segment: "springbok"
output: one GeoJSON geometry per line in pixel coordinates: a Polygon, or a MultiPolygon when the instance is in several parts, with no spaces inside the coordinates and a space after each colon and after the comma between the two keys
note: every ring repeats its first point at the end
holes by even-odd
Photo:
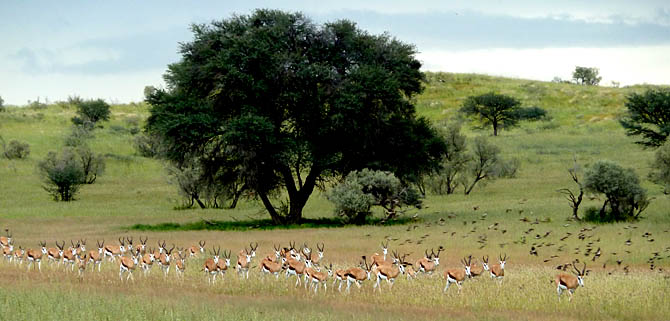
{"type": "Polygon", "coordinates": [[[497,264],[490,266],[490,274],[492,279],[496,278],[497,279],[502,283],[502,281],[504,277],[504,269],[506,261],[507,255],[505,254],[503,258],[500,254],[499,257],[499,264],[497,264]]]}
{"type": "Polygon", "coordinates": [[[484,257],[483,255],[482,258],[482,265],[481,267],[477,267],[471,266],[470,277],[471,278],[473,279],[489,271],[488,262],[488,256],[484,257]]]}
{"type": "Polygon", "coordinates": [[[132,252],[130,256],[131,257],[125,256],[121,256],[120,258],[120,262],[119,275],[122,282],[124,280],[122,279],[123,273],[128,273],[126,280],[131,279],[134,281],[134,278],[132,274],[138,264],[138,256],[132,255],[132,252]]]}
{"type": "Polygon", "coordinates": [[[175,265],[175,269],[177,277],[183,279],[185,270],[186,269],[185,262],[185,258],[187,258],[183,255],[181,249],[178,254],[179,258],[176,260],[175,265]]]}
{"type": "Polygon", "coordinates": [[[230,266],[230,262],[231,252],[233,251],[227,250],[229,251],[224,250],[223,253],[223,260],[219,259],[217,266],[218,271],[221,276],[222,279],[223,277],[230,266]]]}
{"type": "Polygon", "coordinates": [[[286,279],[288,279],[291,275],[295,275],[297,279],[295,286],[297,287],[301,282],[300,278],[302,277],[306,267],[307,267],[307,264],[296,259],[290,254],[283,258],[283,263],[287,264],[286,273],[286,279]]]}
{"type": "Polygon", "coordinates": [[[170,266],[171,260],[171,254],[175,247],[174,243],[171,248],[171,249],[167,250],[164,246],[165,246],[165,240],[163,243],[163,248],[164,252],[162,253],[158,259],[158,263],[159,267],[163,270],[165,278],[166,277],[167,277],[169,273],[170,266]]]}
{"type": "Polygon", "coordinates": [[[149,252],[144,254],[142,257],[141,264],[140,264],[143,271],[143,275],[145,276],[149,273],[152,266],[156,259],[155,260],[154,252],[153,254],[150,250],[149,252]]]}
{"type": "MultiPolygon", "coordinates": [[[[120,245],[114,246],[116,245],[108,245],[104,247],[104,257],[109,257],[109,261],[114,261],[116,257],[119,257],[125,253],[125,242],[121,236],[118,240],[120,245]]],[[[104,244],[104,239],[103,242],[104,244]]]]}
{"type": "Polygon", "coordinates": [[[319,266],[319,264],[323,258],[324,256],[324,248],[325,246],[322,242],[321,244],[317,243],[317,255],[316,257],[312,257],[311,264],[317,266],[319,266]]]}
{"type": "Polygon", "coordinates": [[[0,244],[2,247],[6,247],[13,243],[12,236],[12,235],[9,230],[10,229],[5,229],[6,235],[7,236],[0,236],[0,244]]]}
{"type": "Polygon", "coordinates": [[[47,256],[49,264],[51,264],[55,262],[58,262],[62,257],[64,252],[63,248],[64,249],[65,242],[64,240],[62,245],[60,245],[56,240],[55,245],[56,243],[56,248],[48,248],[47,251],[47,256]]]}
{"type": "Polygon", "coordinates": [[[79,249],[79,244],[75,245],[71,239],[71,247],[67,248],[69,249],[65,251],[64,252],[62,256],[63,264],[68,263],[69,263],[71,267],[71,271],[74,271],[74,266],[76,262],[76,256],[77,258],[76,252],[78,247],[79,249]]]}
{"type": "Polygon", "coordinates": [[[3,255],[5,259],[9,262],[11,262],[13,253],[14,251],[14,245],[10,243],[8,246],[3,247],[3,255]]]}
{"type": "Polygon", "coordinates": [[[327,268],[327,272],[323,272],[319,271],[313,272],[311,275],[312,286],[314,287],[314,293],[316,294],[320,285],[323,284],[324,290],[324,292],[327,292],[327,279],[333,275],[332,266],[332,262],[327,268]]]}
{"type": "Polygon", "coordinates": [[[453,269],[449,269],[444,272],[444,276],[446,280],[446,284],[443,293],[447,291],[451,283],[455,283],[458,287],[458,293],[460,293],[462,287],[462,283],[465,279],[465,278],[470,276],[470,272],[471,256],[466,260],[464,257],[461,262],[465,268],[453,269]]]}
{"type": "Polygon", "coordinates": [[[38,269],[41,273],[41,262],[43,255],[47,254],[46,242],[41,242],[39,243],[42,249],[38,250],[28,249],[27,252],[27,256],[28,264],[27,269],[29,270],[30,268],[33,263],[37,263],[38,269]]]}
{"type": "Polygon", "coordinates": [[[578,286],[584,287],[583,278],[585,276],[586,268],[586,262],[581,271],[575,266],[576,262],[573,262],[572,266],[574,270],[574,275],[564,273],[560,273],[556,275],[555,282],[557,286],[558,299],[560,300],[563,291],[567,290],[569,295],[569,301],[571,301],[574,292],[578,286]]]}
{"type": "Polygon", "coordinates": [[[219,272],[218,267],[220,248],[216,249],[213,246],[213,251],[209,251],[212,257],[205,260],[203,270],[208,277],[208,283],[215,284],[216,276],[219,272]]]}
{"type": "MultiPolygon", "coordinates": [[[[282,264],[279,260],[273,260],[271,256],[268,256],[262,260],[260,265],[260,269],[263,274],[274,274],[277,280],[279,277],[279,273],[282,269],[283,265],[282,264]]],[[[277,255],[279,255],[279,251],[277,250],[276,249],[277,255]]]]}
{"type": "Polygon", "coordinates": [[[431,275],[433,274],[439,264],[439,258],[440,252],[445,249],[440,245],[436,254],[432,248],[431,251],[431,255],[428,255],[426,249],[426,256],[418,261],[417,262],[418,272],[422,272],[431,275]]]}
{"type": "Polygon", "coordinates": [[[376,282],[373,287],[373,293],[378,287],[380,295],[382,291],[380,283],[382,279],[387,281],[389,285],[389,291],[393,287],[395,280],[400,274],[404,274],[404,267],[406,263],[404,261],[404,257],[400,257],[396,252],[393,252],[394,259],[394,265],[397,265],[397,267],[392,266],[381,266],[377,269],[376,276],[376,282]]]}
{"type": "Polygon", "coordinates": [[[238,258],[236,266],[237,274],[238,272],[238,278],[240,275],[245,276],[246,274],[246,279],[248,279],[249,271],[250,264],[252,256],[252,252],[245,247],[245,248],[238,253],[238,258]]]}
{"type": "Polygon", "coordinates": [[[140,244],[137,244],[135,248],[136,253],[138,252],[143,255],[147,254],[146,253],[146,244],[148,240],[148,235],[147,237],[146,235],[144,240],[142,240],[142,236],[140,236],[140,244]]]}
{"type": "Polygon", "coordinates": [[[382,253],[384,254],[374,253],[371,257],[372,262],[371,264],[371,268],[375,269],[379,266],[384,265],[390,265],[393,263],[390,261],[386,261],[386,259],[388,251],[388,245],[389,241],[387,239],[386,243],[382,242],[381,245],[382,253]]]}
{"type": "Polygon", "coordinates": [[[86,254],[84,254],[84,256],[80,258],[77,259],[78,275],[79,278],[81,279],[84,272],[86,268],[87,262],[88,260],[86,254]]]}
{"type": "Polygon", "coordinates": [[[101,244],[100,242],[96,240],[97,246],[98,246],[98,250],[93,250],[89,251],[88,255],[89,259],[89,263],[93,263],[94,265],[91,271],[95,270],[95,266],[99,267],[98,268],[98,272],[100,272],[101,268],[101,264],[103,259],[104,243],[104,239],[101,244]]]}
{"type": "Polygon", "coordinates": [[[199,246],[192,246],[188,249],[189,253],[189,257],[197,257],[198,253],[205,253],[205,241],[199,241],[199,246]]]}
{"type": "Polygon", "coordinates": [[[13,259],[15,263],[15,264],[22,265],[22,262],[25,254],[25,250],[20,246],[19,245],[19,249],[14,251],[13,255],[13,259]]]}
{"type": "Polygon", "coordinates": [[[367,279],[369,281],[372,267],[367,264],[367,260],[365,256],[362,256],[363,261],[365,268],[356,267],[348,269],[345,273],[345,277],[347,281],[347,293],[351,292],[350,291],[350,287],[351,283],[355,283],[360,289],[363,281],[367,279]]]}

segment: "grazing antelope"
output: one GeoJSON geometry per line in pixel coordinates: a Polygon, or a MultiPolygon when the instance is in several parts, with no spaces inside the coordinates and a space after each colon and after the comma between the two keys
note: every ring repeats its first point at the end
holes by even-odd
{"type": "Polygon", "coordinates": [[[135,248],[136,253],[140,253],[143,255],[147,254],[146,253],[146,244],[148,240],[148,237],[145,237],[144,241],[140,235],[140,244],[137,244],[135,248]]]}
{"type": "Polygon", "coordinates": [[[205,272],[208,277],[208,283],[212,284],[215,283],[216,276],[219,272],[218,267],[220,248],[216,249],[213,246],[213,251],[210,251],[212,258],[205,259],[203,271],[205,272]]]}
{"type": "Polygon", "coordinates": [[[58,261],[61,260],[62,256],[63,256],[64,250],[65,240],[61,246],[56,240],[55,245],[56,243],[56,248],[48,248],[47,253],[47,257],[49,261],[50,264],[58,261]]]}
{"type": "Polygon", "coordinates": [[[183,255],[181,250],[179,250],[178,254],[179,258],[176,260],[175,265],[175,269],[177,277],[183,279],[185,270],[186,269],[185,262],[185,258],[187,258],[183,255]]]}
{"type": "Polygon", "coordinates": [[[279,263],[281,260],[282,255],[283,251],[282,252],[281,245],[277,245],[273,244],[274,251],[265,256],[266,257],[262,260],[268,260],[272,262],[279,263]]]}
{"type": "Polygon", "coordinates": [[[359,289],[362,285],[362,282],[367,279],[370,280],[371,269],[372,267],[367,264],[367,260],[365,256],[362,256],[363,261],[365,269],[358,267],[348,269],[345,273],[345,277],[347,281],[347,293],[351,292],[350,291],[350,287],[351,283],[355,283],[359,289]]]}
{"type": "Polygon", "coordinates": [[[198,253],[198,252],[203,253],[205,252],[205,241],[199,241],[199,246],[192,246],[188,249],[189,253],[189,257],[197,257],[198,253]]]}
{"type": "Polygon", "coordinates": [[[0,245],[3,247],[7,247],[11,244],[13,243],[12,236],[12,235],[9,230],[10,229],[5,229],[6,235],[7,236],[0,236],[0,245]]]}
{"type": "Polygon", "coordinates": [[[405,273],[407,280],[411,280],[416,278],[417,274],[417,272],[416,272],[411,264],[408,264],[405,268],[405,273]]]}
{"type": "Polygon", "coordinates": [[[394,259],[394,265],[398,265],[396,267],[392,265],[390,266],[385,265],[378,268],[376,274],[376,282],[373,287],[373,293],[377,287],[379,290],[380,295],[382,291],[380,283],[382,279],[387,281],[389,285],[389,291],[393,287],[396,277],[401,274],[404,274],[404,265],[406,264],[404,261],[404,257],[400,257],[396,252],[393,252],[394,259]]]}
{"type": "MultiPolygon", "coordinates": [[[[109,257],[109,261],[114,261],[116,257],[119,257],[125,253],[125,242],[121,236],[118,240],[120,245],[116,246],[112,245],[108,245],[104,247],[104,257],[109,257]]],[[[103,242],[104,244],[104,239],[103,242]]]]}
{"type": "Polygon", "coordinates": [[[415,262],[414,266],[416,266],[417,272],[422,272],[422,266],[428,265],[432,263],[432,254],[429,255],[426,248],[425,252],[425,256],[415,262]]]}
{"type": "Polygon", "coordinates": [[[41,260],[43,256],[47,254],[46,242],[41,242],[40,240],[40,243],[41,249],[39,250],[28,249],[27,252],[28,268],[27,266],[28,271],[33,263],[37,263],[38,268],[41,273],[41,260]]]}
{"type": "Polygon", "coordinates": [[[11,243],[7,246],[3,247],[3,255],[5,259],[9,262],[11,262],[12,256],[14,249],[13,243],[12,245],[11,243]]]}
{"type": "Polygon", "coordinates": [[[218,271],[222,278],[230,266],[230,262],[231,252],[229,249],[228,251],[224,250],[223,256],[223,260],[219,259],[217,266],[218,271]]]}
{"type": "Polygon", "coordinates": [[[238,272],[238,278],[241,274],[243,277],[246,273],[246,279],[248,279],[248,275],[250,263],[251,262],[252,252],[250,252],[246,247],[238,253],[238,258],[236,266],[237,274],[238,272]]]}
{"type": "MultiPolygon", "coordinates": [[[[170,261],[172,251],[173,251],[175,247],[174,243],[169,251],[168,249],[164,248],[163,247],[164,253],[161,253],[160,257],[158,259],[158,263],[159,267],[163,270],[165,278],[166,277],[167,277],[169,273],[170,266],[171,260],[170,261]]],[[[163,245],[164,247],[165,243],[164,241],[163,245]]]]}
{"type": "Polygon", "coordinates": [[[578,286],[584,287],[583,278],[585,276],[586,268],[586,263],[584,263],[584,266],[581,271],[575,266],[573,262],[572,266],[574,270],[574,275],[564,273],[560,273],[556,275],[555,282],[557,286],[557,290],[559,302],[563,291],[568,290],[569,297],[569,301],[571,301],[574,292],[578,286]]]}
{"type": "Polygon", "coordinates": [[[19,245],[19,249],[14,251],[13,255],[13,259],[15,263],[16,264],[21,265],[25,254],[25,250],[20,246],[19,245]]]}
{"type": "Polygon", "coordinates": [[[460,262],[464,265],[464,269],[449,269],[444,272],[444,276],[446,280],[446,284],[443,293],[447,291],[451,283],[455,283],[458,287],[458,293],[460,293],[462,287],[462,283],[465,279],[465,278],[470,276],[470,272],[471,256],[470,256],[467,261],[464,257],[460,262]]]}
{"type": "Polygon", "coordinates": [[[132,255],[132,252],[130,256],[131,257],[125,256],[121,256],[120,258],[120,262],[119,275],[122,282],[124,280],[122,279],[123,273],[128,273],[126,280],[131,279],[134,281],[134,278],[132,274],[138,264],[138,256],[132,255]]]}
{"type": "Polygon", "coordinates": [[[504,269],[506,261],[507,256],[506,253],[504,257],[503,257],[499,255],[499,264],[497,264],[490,266],[490,274],[492,279],[497,278],[502,284],[502,281],[504,277],[504,269]]]}
{"type": "Polygon", "coordinates": [[[143,275],[145,276],[149,273],[152,266],[155,261],[156,260],[153,252],[149,251],[149,252],[144,254],[142,257],[141,263],[141,267],[143,271],[143,275]]]}
{"type": "Polygon", "coordinates": [[[89,263],[93,263],[94,265],[92,270],[91,268],[91,271],[95,270],[95,266],[99,267],[98,268],[98,272],[100,272],[102,260],[103,260],[104,243],[104,239],[101,244],[100,241],[96,241],[98,248],[96,252],[96,250],[92,250],[88,253],[89,263]]]}
{"type": "Polygon", "coordinates": [[[303,276],[305,288],[309,285],[311,286],[311,282],[308,282],[312,279],[312,275],[315,273],[320,272],[320,271],[314,268],[312,264],[312,253],[310,250],[305,258],[305,266],[306,266],[304,271],[303,276]]]}
{"type": "Polygon", "coordinates": [[[336,282],[339,282],[338,289],[339,292],[341,292],[342,283],[347,279],[346,276],[347,269],[339,269],[334,272],[334,277],[332,286],[334,287],[336,282]]]}
{"type": "Polygon", "coordinates": [[[319,271],[311,273],[312,288],[313,286],[314,288],[314,293],[316,294],[320,285],[323,284],[324,290],[325,293],[327,290],[327,279],[333,275],[332,266],[332,262],[327,268],[327,272],[323,272],[319,271]]]}

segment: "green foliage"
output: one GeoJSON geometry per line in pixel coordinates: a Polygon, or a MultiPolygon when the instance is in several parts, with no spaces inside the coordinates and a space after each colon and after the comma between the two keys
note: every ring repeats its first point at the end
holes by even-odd
{"type": "Polygon", "coordinates": [[[94,100],[85,100],[81,102],[76,105],[77,109],[77,116],[72,118],[72,122],[76,125],[82,125],[90,123],[94,125],[101,121],[108,121],[111,113],[110,107],[104,100],[100,99],[96,99],[94,100]]]}
{"type": "Polygon", "coordinates": [[[656,151],[654,160],[651,165],[652,170],[649,174],[649,178],[651,181],[664,187],[664,193],[670,193],[670,142],[667,142],[663,145],[656,151]]]}
{"type": "Polygon", "coordinates": [[[71,126],[69,134],[64,138],[64,142],[65,146],[70,147],[75,147],[83,145],[86,145],[88,140],[94,138],[94,133],[93,135],[92,127],[88,126],[92,123],[85,123],[87,124],[75,125],[71,126]]]}
{"type": "Polygon", "coordinates": [[[615,218],[612,214],[610,210],[601,211],[599,207],[590,206],[585,209],[583,216],[581,220],[592,223],[611,223],[616,222],[615,218]]]}
{"type": "Polygon", "coordinates": [[[0,144],[2,144],[3,152],[3,156],[9,159],[23,159],[27,158],[30,153],[30,147],[28,143],[15,140],[11,140],[6,146],[4,139],[0,136],[0,144]]]}
{"type": "Polygon", "coordinates": [[[73,200],[80,187],[84,183],[86,176],[79,161],[75,152],[71,149],[65,149],[59,154],[53,152],[49,152],[45,159],[39,162],[37,166],[38,171],[44,183],[43,188],[52,196],[55,201],[69,201],[73,200]]]}
{"type": "Polygon", "coordinates": [[[610,215],[614,221],[621,221],[638,219],[640,214],[646,209],[650,201],[647,197],[646,191],[640,186],[639,178],[631,168],[625,169],[612,161],[600,160],[595,163],[585,172],[584,181],[584,188],[590,192],[605,194],[606,199],[600,211],[600,216],[603,217],[610,215]]]}
{"type": "Polygon", "coordinates": [[[664,144],[670,134],[670,88],[658,88],[656,89],[649,89],[643,94],[633,93],[627,96],[625,105],[627,109],[627,113],[622,118],[620,122],[629,136],[641,136],[641,140],[635,143],[648,147],[658,147],[664,144]]]}
{"type": "Polygon", "coordinates": [[[2,97],[0,97],[0,112],[2,112],[6,110],[5,106],[4,105],[4,99],[3,101],[2,97]]]}
{"type": "Polygon", "coordinates": [[[399,208],[407,206],[421,207],[421,198],[419,192],[411,186],[404,185],[393,173],[366,169],[359,171],[353,171],[346,176],[343,182],[335,186],[329,194],[328,199],[335,204],[335,213],[347,222],[360,224],[365,222],[366,218],[371,215],[371,206],[381,206],[385,211],[385,220],[394,219],[399,213],[399,208]]]}
{"type": "Polygon", "coordinates": [[[177,164],[182,164],[187,156],[198,158],[206,174],[229,173],[227,182],[240,182],[258,196],[274,221],[280,224],[300,221],[306,203],[318,183],[330,177],[340,177],[353,170],[368,168],[393,171],[402,181],[415,181],[438,165],[444,146],[426,119],[416,117],[413,99],[422,89],[423,74],[413,46],[402,43],[387,35],[375,36],[358,29],[354,23],[345,20],[317,25],[301,14],[269,10],[257,10],[248,16],[236,16],[207,25],[192,25],[194,40],[182,45],[180,62],[170,65],[166,75],[167,89],[152,91],[146,101],[152,106],[146,129],[166,141],[166,158],[177,164]],[[278,208],[273,205],[271,195],[278,195],[284,190],[290,202],[278,208]]]}
{"type": "Polygon", "coordinates": [[[535,107],[530,107],[518,108],[516,111],[517,115],[516,116],[518,120],[523,121],[523,120],[530,121],[549,120],[552,118],[548,114],[546,110],[542,108],[534,106],[535,107]]]}
{"type": "Polygon", "coordinates": [[[576,66],[572,76],[575,83],[582,85],[594,85],[592,86],[598,85],[602,78],[603,77],[599,77],[599,69],[594,67],[593,68],[576,66]]]}
{"type": "Polygon", "coordinates": [[[477,96],[471,96],[466,99],[461,108],[460,112],[476,118],[481,122],[483,127],[493,126],[493,135],[498,136],[498,129],[509,128],[516,126],[519,120],[518,116],[520,103],[517,99],[509,96],[498,94],[491,92],[477,96]]]}

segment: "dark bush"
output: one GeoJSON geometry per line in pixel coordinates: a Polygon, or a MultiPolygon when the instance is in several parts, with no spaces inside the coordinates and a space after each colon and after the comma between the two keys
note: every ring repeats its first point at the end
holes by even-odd
{"type": "Polygon", "coordinates": [[[6,146],[4,142],[0,137],[0,143],[2,143],[3,151],[3,155],[8,159],[22,159],[27,158],[30,153],[30,148],[29,144],[24,142],[20,142],[16,140],[11,140],[6,146]]]}
{"type": "Polygon", "coordinates": [[[613,162],[601,160],[595,163],[585,172],[584,181],[584,188],[588,191],[605,194],[606,199],[600,210],[600,216],[603,217],[610,215],[614,221],[637,220],[639,216],[647,207],[650,201],[647,196],[646,192],[640,185],[639,178],[631,168],[626,169],[613,162]]]}
{"type": "Polygon", "coordinates": [[[136,135],[133,140],[133,145],[138,154],[143,157],[153,158],[161,156],[162,140],[156,135],[152,135],[142,134],[140,135],[136,135]]]}
{"type": "Polygon", "coordinates": [[[46,158],[37,165],[38,171],[44,182],[43,188],[51,195],[55,201],[69,201],[73,200],[80,187],[84,182],[85,178],[85,174],[75,152],[70,149],[64,149],[60,155],[55,152],[49,152],[46,158]]]}
{"type": "Polygon", "coordinates": [[[83,182],[87,184],[93,184],[96,180],[98,175],[100,175],[104,172],[105,168],[105,161],[104,157],[100,154],[94,154],[88,146],[84,145],[81,145],[75,148],[75,152],[80,162],[81,167],[84,173],[84,178],[83,182]]]}
{"type": "Polygon", "coordinates": [[[73,125],[71,128],[70,135],[66,136],[64,141],[65,146],[72,147],[76,147],[82,145],[86,145],[86,141],[94,137],[92,130],[92,123],[88,122],[80,125],[73,125]]]}
{"type": "Polygon", "coordinates": [[[542,108],[538,107],[527,107],[523,108],[519,108],[515,111],[517,116],[519,120],[533,121],[546,120],[551,119],[548,115],[547,111],[542,108]]]}
{"type": "Polygon", "coordinates": [[[77,116],[72,118],[72,122],[76,125],[82,125],[88,122],[92,123],[94,125],[101,121],[108,121],[111,113],[110,107],[104,100],[100,99],[95,100],[86,100],[77,104],[77,116]]]}
{"type": "Polygon", "coordinates": [[[612,214],[610,210],[601,211],[599,208],[591,206],[586,208],[582,219],[583,221],[595,223],[610,223],[615,222],[614,216],[612,214]]]}

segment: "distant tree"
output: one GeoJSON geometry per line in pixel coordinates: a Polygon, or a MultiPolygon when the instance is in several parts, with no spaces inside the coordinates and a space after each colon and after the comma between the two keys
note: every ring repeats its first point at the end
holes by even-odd
{"type": "Polygon", "coordinates": [[[45,159],[39,162],[37,166],[38,171],[44,183],[43,188],[52,196],[55,201],[72,201],[79,190],[85,179],[85,174],[75,152],[71,149],[65,149],[59,154],[53,152],[49,152],[45,159]]]}
{"type": "Polygon", "coordinates": [[[583,67],[577,66],[574,71],[572,76],[574,81],[578,84],[583,85],[598,85],[603,77],[599,77],[599,69],[595,68],[583,67]]]}
{"type": "Polygon", "coordinates": [[[104,156],[100,154],[96,154],[86,145],[79,145],[73,150],[77,156],[84,174],[83,183],[88,184],[93,184],[96,180],[99,175],[103,174],[105,167],[105,161],[104,156]]]}
{"type": "Polygon", "coordinates": [[[438,194],[452,194],[459,184],[459,178],[463,173],[467,167],[468,163],[471,159],[467,153],[466,136],[460,133],[461,128],[460,124],[451,124],[441,131],[441,135],[445,141],[446,151],[441,163],[441,167],[426,179],[429,190],[433,193],[438,194]]]}
{"type": "Polygon", "coordinates": [[[589,167],[584,176],[584,188],[588,191],[604,194],[606,198],[600,210],[601,221],[615,221],[634,220],[638,219],[640,214],[646,209],[650,201],[647,196],[646,192],[640,185],[639,178],[632,169],[625,169],[619,165],[610,161],[600,160],[589,167]],[[604,219],[608,217],[612,219],[604,219]]]}
{"type": "Polygon", "coordinates": [[[152,95],[156,93],[157,89],[153,86],[145,86],[143,92],[145,99],[152,96],[152,95]]]}
{"type": "Polygon", "coordinates": [[[633,93],[628,96],[625,105],[628,109],[625,115],[621,118],[620,122],[629,136],[641,136],[641,140],[635,143],[648,147],[658,147],[665,143],[670,132],[670,89],[666,88],[648,89],[644,94],[633,93]]]}
{"type": "Polygon", "coordinates": [[[78,106],[78,105],[83,103],[84,101],[81,97],[81,96],[74,94],[76,95],[69,95],[67,101],[68,104],[74,106],[78,106]]]}
{"type": "Polygon", "coordinates": [[[498,177],[501,163],[500,153],[500,149],[496,146],[492,144],[484,137],[478,137],[474,139],[470,156],[471,160],[468,162],[466,172],[461,182],[464,188],[464,194],[469,195],[473,189],[478,183],[485,182],[488,180],[494,180],[498,177]]]}
{"type": "Polygon", "coordinates": [[[417,116],[413,98],[421,92],[425,75],[420,71],[421,64],[415,57],[416,49],[387,35],[371,35],[345,20],[317,25],[302,14],[270,10],[256,10],[250,16],[241,15],[204,25],[192,25],[194,40],[181,46],[182,60],[169,66],[166,76],[167,89],[158,89],[145,100],[152,105],[146,131],[160,136],[167,145],[165,158],[179,164],[186,155],[197,158],[209,176],[219,172],[233,173],[260,199],[275,224],[295,223],[301,221],[303,209],[313,191],[329,178],[339,178],[354,170],[369,168],[392,171],[401,181],[414,181],[437,166],[444,150],[443,144],[426,119],[417,116]],[[289,200],[276,207],[278,195],[285,195],[289,200]],[[207,163],[213,156],[224,161],[207,163]]]}
{"type": "Polygon", "coordinates": [[[656,152],[655,157],[651,167],[652,169],[649,175],[651,181],[664,187],[664,194],[670,194],[670,142],[667,142],[659,148],[656,152]]]}
{"type": "Polygon", "coordinates": [[[528,107],[518,108],[516,112],[516,118],[520,121],[530,121],[549,120],[551,119],[546,110],[536,106],[528,107]]]}
{"type": "Polygon", "coordinates": [[[8,159],[23,159],[27,158],[30,153],[30,147],[28,143],[17,141],[19,140],[10,140],[9,144],[5,144],[4,138],[0,137],[0,145],[2,145],[3,152],[2,155],[8,159]]]}
{"type": "Polygon", "coordinates": [[[508,128],[516,126],[518,122],[518,110],[520,105],[519,101],[512,97],[491,92],[489,93],[477,96],[471,96],[466,99],[460,110],[464,114],[478,118],[484,127],[493,126],[493,136],[498,136],[498,130],[504,128],[508,128]]]}
{"type": "Polygon", "coordinates": [[[3,101],[2,97],[0,97],[0,112],[1,112],[5,111],[4,100],[3,101]]]}
{"type": "Polygon", "coordinates": [[[72,122],[77,125],[83,125],[89,123],[94,125],[101,121],[108,121],[111,113],[110,106],[104,100],[100,99],[95,100],[86,100],[76,105],[77,109],[77,116],[72,118],[72,122]]]}
{"type": "Polygon", "coordinates": [[[364,169],[360,171],[353,171],[347,175],[343,182],[335,186],[328,196],[329,200],[335,204],[335,209],[336,215],[341,216],[345,221],[358,224],[364,223],[366,218],[370,215],[372,206],[379,206],[383,208],[385,212],[385,220],[396,218],[401,207],[411,206],[421,208],[421,198],[419,192],[412,187],[404,184],[390,172],[378,171],[364,169]]]}

